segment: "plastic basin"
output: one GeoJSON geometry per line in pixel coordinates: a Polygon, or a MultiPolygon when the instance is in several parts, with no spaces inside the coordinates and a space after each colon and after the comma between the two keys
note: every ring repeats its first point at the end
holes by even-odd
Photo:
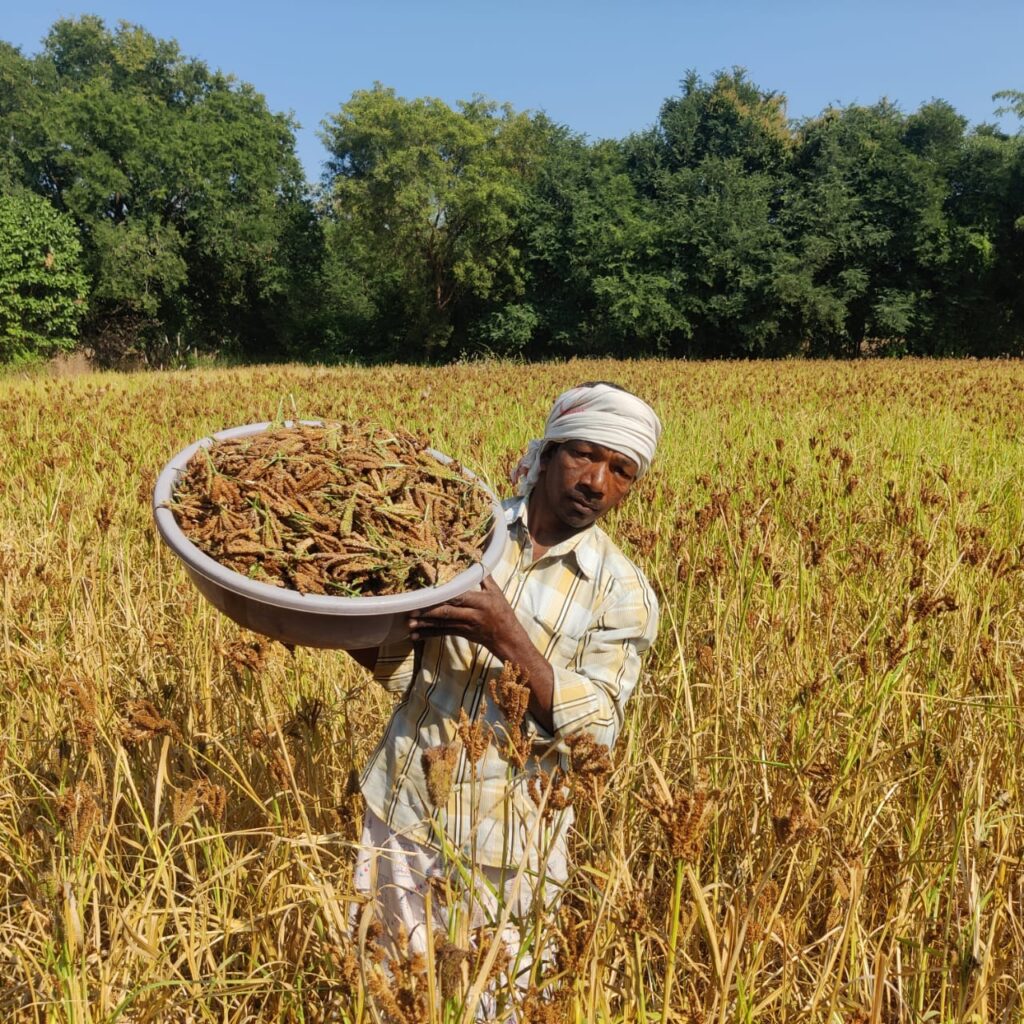
{"type": "MultiPolygon", "coordinates": [[[[200,550],[183,533],[166,503],[171,500],[176,483],[196,451],[218,440],[232,439],[261,432],[273,424],[259,423],[224,430],[190,445],[172,458],[159,475],[153,493],[154,518],[161,537],[179,559],[198,590],[215,607],[241,626],[286,643],[320,648],[353,649],[373,647],[408,637],[407,616],[413,611],[448,601],[477,586],[495,569],[507,541],[507,529],[504,511],[495,495],[478,480],[493,502],[493,529],[480,561],[441,585],[393,595],[358,597],[338,597],[301,593],[253,580],[224,566],[200,550]]],[[[429,453],[446,465],[453,459],[431,449],[429,453]]],[[[321,425],[314,421],[301,421],[306,425],[321,425]]],[[[477,479],[467,471],[467,477],[477,479]]]]}

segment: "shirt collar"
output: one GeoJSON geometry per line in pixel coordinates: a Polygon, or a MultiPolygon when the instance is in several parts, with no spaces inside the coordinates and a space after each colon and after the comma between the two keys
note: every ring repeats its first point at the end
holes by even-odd
{"type": "MultiPolygon", "coordinates": [[[[543,557],[551,557],[562,558],[572,554],[579,569],[587,579],[593,579],[598,571],[598,553],[595,546],[597,535],[596,527],[592,525],[550,548],[543,557]]],[[[528,537],[528,502],[529,494],[516,498],[506,509],[506,521],[510,529],[518,525],[528,537]]]]}

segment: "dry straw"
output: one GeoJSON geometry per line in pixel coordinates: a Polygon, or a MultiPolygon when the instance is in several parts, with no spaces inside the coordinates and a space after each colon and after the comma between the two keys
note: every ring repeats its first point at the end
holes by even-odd
{"type": "MultiPolygon", "coordinates": [[[[266,1020],[381,1024],[388,1019],[448,1024],[463,1019],[466,999],[491,994],[530,1024],[784,1024],[1017,1022],[1024,1006],[1024,729],[1024,507],[1020,484],[1024,366],[1018,362],[904,362],[466,365],[443,368],[254,368],[212,372],[0,381],[0,1002],[0,1020],[26,1024],[102,1021],[179,1024],[266,1020]],[[201,437],[219,424],[264,421],[287,393],[335,420],[404,424],[499,480],[565,386],[596,378],[618,381],[653,402],[666,428],[656,467],[603,527],[640,564],[658,593],[662,625],[609,757],[582,739],[554,782],[519,768],[515,744],[528,728],[518,679],[506,677],[496,739],[480,714],[452,724],[467,763],[496,743],[543,807],[571,795],[577,812],[561,909],[498,916],[530,950],[552,950],[515,984],[491,972],[506,961],[493,934],[446,934],[422,962],[390,964],[382,936],[352,934],[352,867],[363,811],[354,778],[370,756],[397,699],[345,655],[262,644],[208,606],[155,535],[149,503],[154,473],[180,438],[201,437]]],[[[614,721],[597,692],[594,722],[614,721]]]]}

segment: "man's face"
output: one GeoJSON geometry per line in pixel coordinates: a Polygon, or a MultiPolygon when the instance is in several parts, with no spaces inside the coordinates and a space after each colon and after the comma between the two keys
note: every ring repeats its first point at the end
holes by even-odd
{"type": "Polygon", "coordinates": [[[620,503],[629,491],[637,475],[638,467],[634,461],[621,453],[593,442],[569,440],[546,452],[542,457],[542,468],[537,487],[542,490],[547,502],[559,520],[574,531],[583,530],[620,503]]]}

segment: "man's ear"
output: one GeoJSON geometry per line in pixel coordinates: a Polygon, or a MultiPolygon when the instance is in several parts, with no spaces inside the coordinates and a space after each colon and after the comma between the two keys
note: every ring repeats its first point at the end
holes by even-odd
{"type": "Polygon", "coordinates": [[[560,442],[548,442],[543,449],[540,456],[540,465],[541,469],[545,469],[554,453],[560,448],[560,442]]]}

